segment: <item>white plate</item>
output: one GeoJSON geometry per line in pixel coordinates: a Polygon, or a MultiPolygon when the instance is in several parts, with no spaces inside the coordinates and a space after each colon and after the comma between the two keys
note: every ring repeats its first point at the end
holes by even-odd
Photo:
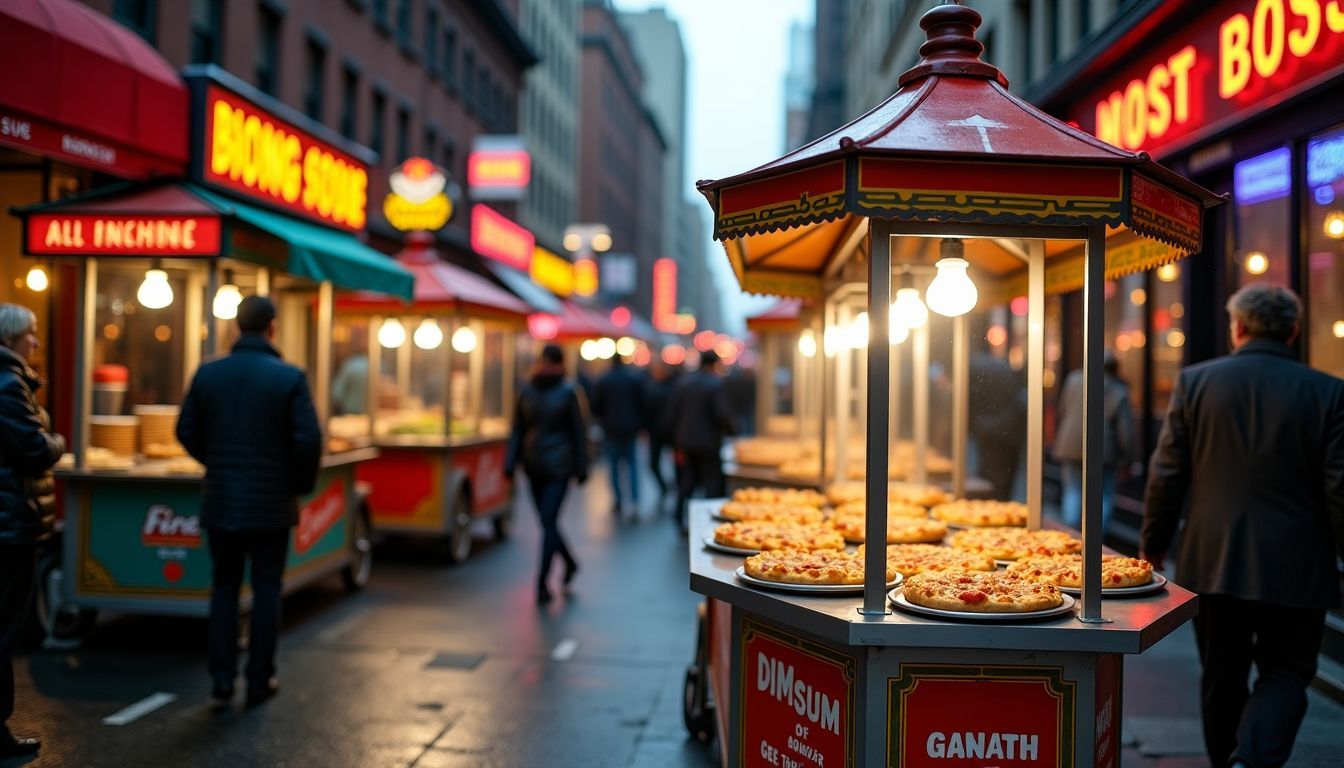
{"type": "Polygon", "coordinates": [[[711,534],[703,539],[703,543],[706,549],[708,549],[727,554],[747,556],[759,554],[760,550],[734,547],[721,544],[716,541],[711,534]]]}
{"type": "MultiPolygon", "coordinates": [[[[1102,588],[1102,598],[1131,596],[1145,594],[1159,590],[1165,587],[1167,580],[1161,573],[1154,573],[1154,578],[1151,583],[1132,587],[1112,588],[1102,588]]],[[[1068,595],[1080,596],[1082,591],[1080,588],[1068,587],[1059,587],[1060,591],[1068,595]]]]}
{"type": "Polygon", "coordinates": [[[906,599],[903,594],[897,590],[892,590],[888,595],[890,602],[897,608],[907,612],[941,618],[972,622],[1010,622],[1029,621],[1064,615],[1071,613],[1076,601],[1069,594],[1062,595],[1064,603],[1055,608],[1039,611],[1016,613],[989,613],[961,612],[930,608],[913,604],[906,599]]]}
{"type": "MultiPolygon", "coordinates": [[[[745,574],[745,566],[739,566],[734,573],[739,580],[754,586],[785,591],[808,593],[850,594],[862,593],[865,585],[797,584],[769,581],[756,578],[745,574]]],[[[889,588],[897,587],[903,582],[904,578],[902,574],[897,574],[896,579],[885,586],[889,588]]]]}

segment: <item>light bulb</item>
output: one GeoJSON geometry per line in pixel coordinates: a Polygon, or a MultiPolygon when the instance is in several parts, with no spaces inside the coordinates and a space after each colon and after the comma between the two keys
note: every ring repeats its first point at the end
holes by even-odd
{"type": "Polygon", "coordinates": [[[841,342],[839,330],[835,326],[825,328],[823,335],[823,352],[826,357],[834,357],[841,342]]]}
{"type": "Polygon", "coordinates": [[[598,356],[595,347],[596,343],[595,340],[589,339],[583,341],[580,345],[579,354],[582,359],[586,361],[594,361],[598,356]]]}
{"type": "MultiPolygon", "coordinates": [[[[1324,224],[1325,233],[1331,238],[1340,239],[1344,239],[1344,212],[1335,211],[1326,216],[1324,224]]],[[[41,290],[36,288],[33,290],[41,290]]]]}
{"type": "Polygon", "coordinates": [[[909,329],[900,323],[894,309],[894,304],[889,313],[889,344],[894,345],[902,343],[908,339],[909,335],[909,329]]]}
{"type": "Polygon", "coordinates": [[[978,299],[978,291],[967,273],[969,262],[961,258],[942,258],[936,264],[937,274],[925,292],[925,300],[929,309],[943,316],[954,317],[966,314],[974,308],[978,299]]]}
{"type": "Polygon", "coordinates": [[[49,286],[49,277],[44,268],[40,265],[34,265],[28,272],[26,276],[25,281],[27,288],[35,292],[41,292],[46,290],[49,286]]]}
{"type": "Polygon", "coordinates": [[[817,353],[817,343],[815,335],[812,329],[808,328],[803,330],[800,335],[798,343],[798,348],[801,355],[805,358],[814,358],[817,353]]]}
{"type": "Polygon", "coordinates": [[[1246,255],[1244,267],[1249,274],[1256,275],[1262,275],[1269,269],[1269,261],[1267,257],[1263,252],[1258,251],[1254,251],[1246,255]]]}
{"type": "Polygon", "coordinates": [[[451,346],[456,351],[464,354],[469,353],[475,350],[477,346],[477,336],[474,330],[468,326],[462,326],[455,330],[451,339],[451,346]]]}
{"type": "Polygon", "coordinates": [[[422,321],[413,334],[413,342],[419,349],[430,350],[436,349],[442,344],[444,337],[443,333],[438,324],[435,320],[426,318],[422,321]]]}
{"type": "Polygon", "coordinates": [[[165,271],[157,268],[152,268],[146,271],[144,279],[137,291],[137,299],[142,306],[151,309],[161,309],[173,304],[174,294],[165,271]]]}
{"type": "Polygon", "coordinates": [[[386,348],[393,349],[401,347],[406,342],[406,331],[400,320],[396,318],[389,318],[383,322],[378,331],[377,336],[380,345],[386,348]]]}
{"type": "Polygon", "coordinates": [[[239,289],[236,285],[225,283],[219,287],[212,303],[212,313],[217,319],[228,320],[236,318],[238,307],[243,298],[239,289]]]}
{"type": "Polygon", "coordinates": [[[596,252],[604,252],[610,249],[613,241],[611,235],[605,232],[598,232],[592,236],[591,241],[592,249],[596,252]]]}
{"type": "Polygon", "coordinates": [[[902,326],[908,329],[918,328],[926,323],[928,318],[928,310],[920,298],[918,290],[914,288],[902,288],[897,291],[897,297],[892,306],[892,317],[902,326]]]}
{"type": "Polygon", "coordinates": [[[1156,271],[1156,276],[1160,281],[1170,283],[1178,279],[1180,275],[1180,269],[1178,265],[1174,263],[1168,263],[1159,267],[1156,271]]]}
{"type": "Polygon", "coordinates": [[[865,348],[868,344],[869,334],[868,312],[859,312],[849,325],[846,331],[845,337],[846,345],[853,349],[865,348]]]}
{"type": "Polygon", "coordinates": [[[594,347],[597,357],[601,359],[610,359],[616,354],[616,344],[615,340],[608,337],[603,337],[595,341],[594,347]]]}
{"type": "Polygon", "coordinates": [[[615,342],[615,353],[623,357],[629,357],[635,354],[637,347],[636,340],[632,337],[626,336],[619,339],[615,342]]]}

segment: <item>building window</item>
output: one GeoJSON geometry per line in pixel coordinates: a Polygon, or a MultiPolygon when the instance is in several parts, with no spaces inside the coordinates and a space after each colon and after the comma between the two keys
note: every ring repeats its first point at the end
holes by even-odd
{"type": "Polygon", "coordinates": [[[114,0],[112,14],[115,19],[131,29],[153,45],[155,41],[157,0],[114,0]]]}
{"type": "Polygon", "coordinates": [[[1233,262],[1231,266],[1239,285],[1262,282],[1285,286],[1291,285],[1290,252],[1292,165],[1291,150],[1287,147],[1281,147],[1234,164],[1233,262]]]}
{"type": "Polygon", "coordinates": [[[307,82],[304,95],[304,111],[310,117],[320,122],[323,118],[323,98],[325,87],[326,49],[319,41],[309,38],[306,45],[307,75],[307,82]]]}
{"type": "Polygon", "coordinates": [[[411,45],[411,0],[399,0],[397,15],[397,22],[396,27],[398,40],[403,50],[408,50],[411,45]]]}
{"type": "Polygon", "coordinates": [[[411,124],[411,114],[409,108],[402,107],[398,110],[397,121],[396,150],[396,157],[394,162],[402,162],[411,155],[409,147],[411,124]]]}
{"type": "Polygon", "coordinates": [[[273,96],[277,94],[279,73],[279,54],[282,23],[283,18],[264,2],[258,9],[258,42],[256,50],[255,67],[256,82],[258,89],[273,96]]]}
{"type": "Polygon", "coordinates": [[[457,35],[456,30],[450,27],[446,27],[444,32],[442,58],[442,76],[446,84],[452,87],[456,85],[457,71],[457,35]]]}
{"type": "Polygon", "coordinates": [[[455,167],[456,163],[455,142],[449,137],[444,140],[441,150],[441,165],[451,179],[455,175],[455,167]]]}
{"type": "Polygon", "coordinates": [[[432,77],[437,74],[439,29],[439,16],[438,9],[432,5],[426,4],[426,17],[424,35],[424,59],[426,68],[432,77]]]}
{"type": "Polygon", "coordinates": [[[354,68],[348,65],[343,68],[342,95],[342,103],[340,121],[340,131],[347,138],[354,139],[356,134],[359,79],[359,72],[354,68]]]}
{"type": "Polygon", "coordinates": [[[371,107],[369,143],[369,147],[381,157],[384,151],[385,121],[386,117],[386,95],[381,89],[375,89],[372,94],[371,107]]]}
{"type": "Polygon", "coordinates": [[[474,110],[475,106],[475,58],[473,50],[467,49],[464,56],[464,65],[462,85],[463,94],[462,99],[468,110],[474,110]]]}
{"type": "Polygon", "coordinates": [[[426,127],[424,131],[422,153],[423,157],[431,160],[437,155],[438,149],[438,132],[437,128],[431,125],[426,127]]]}
{"type": "Polygon", "coordinates": [[[223,30],[223,0],[192,0],[190,12],[190,62],[195,63],[205,63],[216,64],[220,63],[221,42],[223,30]]]}
{"type": "Polygon", "coordinates": [[[1336,376],[1344,375],[1344,125],[1331,131],[1312,137],[1306,147],[1306,199],[1304,207],[1307,219],[1305,245],[1307,253],[1305,275],[1308,312],[1307,346],[1310,365],[1336,376]]]}

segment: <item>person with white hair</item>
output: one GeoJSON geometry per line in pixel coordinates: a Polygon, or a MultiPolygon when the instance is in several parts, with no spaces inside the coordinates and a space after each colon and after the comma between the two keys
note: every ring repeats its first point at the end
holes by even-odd
{"type": "Polygon", "coordinates": [[[0,759],[36,753],[40,747],[39,739],[15,737],[5,724],[14,711],[15,694],[12,658],[27,617],[34,584],[38,544],[50,536],[55,518],[54,483],[50,469],[66,450],[63,438],[50,432],[50,423],[35,394],[42,383],[28,363],[39,344],[35,314],[27,308],[12,304],[0,304],[0,759]]]}

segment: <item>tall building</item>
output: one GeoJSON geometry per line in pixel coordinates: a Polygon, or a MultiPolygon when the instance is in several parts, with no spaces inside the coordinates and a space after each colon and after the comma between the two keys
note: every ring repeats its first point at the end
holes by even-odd
{"type": "Polygon", "coordinates": [[[521,0],[521,26],[524,37],[541,60],[525,74],[519,123],[525,144],[531,155],[531,177],[527,194],[519,208],[520,223],[532,230],[539,242],[554,251],[559,251],[565,227],[575,222],[578,150],[579,36],[578,32],[579,0],[521,0]]]}
{"type": "Polygon", "coordinates": [[[794,150],[816,137],[809,135],[808,131],[815,72],[815,52],[814,27],[796,21],[790,26],[789,35],[788,64],[785,80],[785,153],[794,150]]]}
{"type": "Polygon", "coordinates": [[[846,67],[847,42],[851,18],[862,19],[862,15],[852,13],[856,0],[816,0],[815,13],[815,73],[811,112],[807,132],[810,138],[820,137],[847,122],[852,115],[848,114],[846,95],[847,88],[846,67]]]}

